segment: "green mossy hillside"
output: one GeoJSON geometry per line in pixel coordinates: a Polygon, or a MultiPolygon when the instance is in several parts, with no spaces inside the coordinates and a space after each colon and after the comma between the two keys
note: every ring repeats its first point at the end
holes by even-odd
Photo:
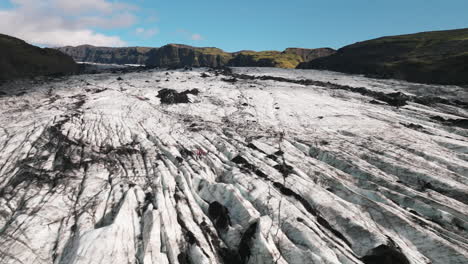
{"type": "Polygon", "coordinates": [[[71,57],[55,49],[41,48],[31,45],[19,39],[6,35],[0,34],[0,80],[5,80],[18,78],[31,77],[42,75],[58,75],[76,73],[78,70],[78,66],[71,57]]]}
{"type": "Polygon", "coordinates": [[[401,79],[414,82],[426,83],[463,85],[468,84],[468,29],[456,29],[458,30],[437,31],[386,37],[356,43],[339,49],[336,54],[301,64],[297,68],[323,69],[358,74],[364,74],[372,77],[401,79]]]}

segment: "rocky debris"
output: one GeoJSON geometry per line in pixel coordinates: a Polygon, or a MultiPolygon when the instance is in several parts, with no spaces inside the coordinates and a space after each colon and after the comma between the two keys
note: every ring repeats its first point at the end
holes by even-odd
{"type": "Polygon", "coordinates": [[[228,70],[225,70],[216,72],[231,77],[221,79],[227,82],[233,82],[238,80],[236,79],[253,80],[271,80],[281,82],[286,82],[303,85],[312,85],[337,90],[343,90],[358,93],[362,95],[369,96],[377,100],[371,100],[370,103],[375,104],[380,104],[380,102],[384,102],[392,106],[398,107],[405,106],[410,101],[421,104],[430,106],[438,103],[443,104],[452,105],[468,109],[468,101],[452,100],[434,96],[416,96],[405,94],[401,92],[387,93],[373,90],[363,87],[355,87],[328,82],[319,81],[307,79],[302,79],[298,80],[275,76],[270,76],[266,75],[258,76],[234,73],[228,70]]]}
{"type": "Polygon", "coordinates": [[[214,72],[216,76],[221,75],[226,75],[230,76],[234,74],[232,68],[228,67],[217,67],[219,68],[209,69],[214,72]]]}
{"type": "Polygon", "coordinates": [[[438,121],[448,126],[454,126],[463,128],[468,129],[468,119],[461,118],[457,119],[446,118],[439,116],[431,116],[433,117],[429,117],[433,120],[438,121]]]}
{"type": "MultiPolygon", "coordinates": [[[[287,264],[317,263],[340,264],[402,263],[427,264],[466,263],[468,259],[468,184],[467,129],[451,125],[457,116],[466,120],[466,109],[460,106],[437,103],[415,104],[413,94],[386,92],[390,101],[410,96],[405,107],[390,107],[387,102],[369,105],[374,93],[364,95],[351,89],[334,89],[326,82],[306,86],[290,81],[296,72],[284,70],[285,74],[268,74],[268,78],[235,77],[240,81],[227,85],[221,79],[230,69],[209,69],[212,78],[202,78],[200,69],[171,71],[166,89],[160,90],[145,82],[166,79],[165,71],[155,69],[141,72],[89,75],[27,85],[11,83],[2,85],[5,95],[0,98],[0,261],[6,264],[29,263],[83,264],[94,263],[230,263],[264,263],[287,264]],[[196,104],[174,104],[168,107],[160,102],[166,94],[200,95],[196,104]],[[125,80],[117,83],[118,76],[125,80]]],[[[371,81],[365,78],[354,84],[372,92],[371,81]]],[[[267,74],[272,69],[254,68],[255,73],[267,74]]],[[[312,72],[317,78],[326,73],[312,72]]],[[[346,82],[355,81],[352,75],[346,82]]]]}
{"type": "MultiPolygon", "coordinates": [[[[103,92],[109,89],[105,88],[96,88],[94,89],[85,89],[86,92],[94,93],[95,94],[103,92]]],[[[90,85],[88,82],[86,85],[90,85]]]]}
{"type": "Polygon", "coordinates": [[[239,263],[250,263],[249,260],[254,257],[252,250],[254,241],[254,237],[257,231],[258,225],[258,223],[252,223],[242,236],[242,238],[239,245],[239,250],[238,250],[241,262],[239,263]]]}
{"type": "Polygon", "coordinates": [[[401,253],[402,252],[398,250],[391,246],[383,245],[381,245],[372,250],[370,254],[363,257],[362,260],[365,264],[396,264],[394,263],[403,264],[410,264],[410,262],[405,255],[401,253]]]}
{"type": "Polygon", "coordinates": [[[187,103],[191,103],[191,102],[188,96],[190,94],[195,95],[195,96],[199,94],[199,90],[198,89],[194,89],[188,90],[181,92],[177,92],[176,90],[170,89],[166,89],[166,88],[159,91],[157,97],[161,98],[161,103],[164,104],[172,104],[187,103]]]}
{"type": "Polygon", "coordinates": [[[411,129],[418,130],[423,130],[424,128],[424,127],[418,124],[410,123],[408,124],[404,123],[400,123],[404,126],[411,129]]]}
{"type": "Polygon", "coordinates": [[[218,230],[225,230],[230,224],[231,226],[231,221],[229,215],[229,211],[226,207],[215,201],[216,202],[212,202],[209,206],[208,213],[210,218],[214,223],[218,230]]]}
{"type": "Polygon", "coordinates": [[[389,105],[399,107],[403,106],[407,104],[407,102],[410,98],[409,96],[404,94],[400,92],[394,92],[396,93],[382,94],[377,94],[376,98],[382,101],[384,101],[388,103],[389,105]]]}
{"type": "Polygon", "coordinates": [[[236,83],[238,80],[235,78],[222,78],[221,80],[228,83],[236,83]]]}

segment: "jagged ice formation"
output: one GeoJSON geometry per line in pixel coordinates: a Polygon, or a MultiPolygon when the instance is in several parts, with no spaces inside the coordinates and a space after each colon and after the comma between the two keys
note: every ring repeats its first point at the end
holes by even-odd
{"type": "Polygon", "coordinates": [[[0,90],[0,263],[53,263],[57,264],[100,263],[337,263],[365,263],[468,264],[468,125],[467,90],[459,87],[418,85],[389,80],[376,80],[336,73],[312,71],[247,68],[234,70],[235,74],[205,69],[168,71],[158,70],[120,74],[81,75],[38,84],[22,82],[4,84],[0,90]],[[162,103],[158,93],[163,89],[172,96],[184,95],[184,104],[172,99],[162,103]],[[405,97],[394,106],[385,101],[386,95],[395,92],[405,93],[405,97]],[[433,100],[421,100],[428,94],[433,94],[433,100]],[[297,82],[301,78],[318,82],[297,82]]]}

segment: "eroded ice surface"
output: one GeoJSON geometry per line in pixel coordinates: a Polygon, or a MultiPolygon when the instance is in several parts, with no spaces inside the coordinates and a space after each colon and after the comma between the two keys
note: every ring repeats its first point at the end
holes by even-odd
{"type": "MultiPolygon", "coordinates": [[[[399,109],[355,92],[274,80],[240,79],[232,83],[221,80],[229,77],[208,72],[208,77],[201,75],[206,69],[191,71],[151,71],[122,74],[104,74],[77,76],[43,84],[8,84],[1,87],[0,109],[0,263],[113,263],[366,263],[417,263],[466,264],[468,260],[468,151],[467,108],[441,104],[423,105],[411,102],[399,109]],[[189,95],[191,104],[162,105],[156,96],[163,87],[177,90],[198,89],[199,95],[189,95]]],[[[280,76],[292,79],[311,79],[389,92],[400,91],[417,95],[430,92],[467,102],[466,92],[460,87],[417,86],[395,81],[380,81],[329,72],[280,70],[250,68],[234,70],[243,74],[280,76]]]]}

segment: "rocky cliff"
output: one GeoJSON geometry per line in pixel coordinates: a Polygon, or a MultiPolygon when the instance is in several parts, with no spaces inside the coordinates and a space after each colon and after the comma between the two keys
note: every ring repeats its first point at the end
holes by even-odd
{"type": "Polygon", "coordinates": [[[71,57],[61,52],[54,49],[42,48],[36,47],[27,43],[22,40],[6,35],[0,34],[0,80],[4,80],[27,77],[32,77],[40,75],[47,75],[68,74],[78,72],[78,66],[71,57]]]}
{"type": "Polygon", "coordinates": [[[181,67],[185,66],[202,67],[218,67],[226,65],[231,57],[232,55],[216,48],[198,48],[185,45],[175,44],[169,44],[157,49],[152,49],[149,53],[148,59],[146,62],[146,66],[169,67],[181,67]]]}
{"type": "Polygon", "coordinates": [[[312,69],[324,69],[349,73],[362,74],[382,78],[392,78],[425,83],[448,84],[468,84],[468,29],[427,32],[414,34],[379,38],[350,45],[339,49],[336,54],[300,64],[297,68],[312,69]]]}
{"type": "Polygon", "coordinates": [[[57,48],[61,51],[71,56],[75,61],[80,62],[89,62],[109,64],[135,64],[144,65],[148,57],[148,53],[152,48],[140,47],[129,47],[121,48],[101,47],[97,47],[89,45],[82,45],[75,47],[68,46],[57,48]]]}
{"type": "Polygon", "coordinates": [[[143,64],[153,67],[178,67],[191,66],[195,67],[248,66],[291,68],[295,68],[299,63],[309,61],[320,57],[327,56],[334,53],[334,50],[328,48],[314,49],[289,48],[282,52],[276,51],[263,51],[259,52],[251,51],[245,51],[230,53],[217,48],[209,47],[194,47],[186,45],[176,44],[169,44],[159,48],[139,48],[135,47],[125,48],[113,48],[97,47],[86,45],[75,47],[65,47],[59,48],[59,50],[72,56],[76,61],[118,64],[143,64]]]}

